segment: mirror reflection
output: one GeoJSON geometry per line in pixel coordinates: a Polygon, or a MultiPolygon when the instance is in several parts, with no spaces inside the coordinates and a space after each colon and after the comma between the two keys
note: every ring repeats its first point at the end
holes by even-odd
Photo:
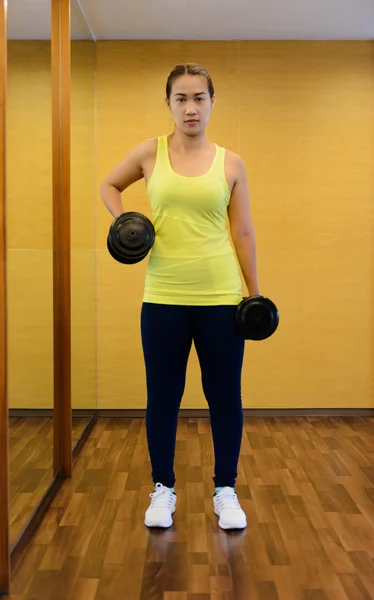
{"type": "Polygon", "coordinates": [[[96,45],[78,2],[71,0],[71,345],[73,430],[72,434],[73,446],[77,442],[96,408],[96,271],[95,226],[95,89],[96,45]]]}
{"type": "Polygon", "coordinates": [[[29,39],[28,31],[22,28],[21,14],[32,9],[28,3],[12,0],[8,5],[7,146],[7,246],[8,364],[10,515],[10,545],[14,544],[53,480],[53,293],[52,218],[52,124],[50,2],[44,0],[38,4],[39,28],[36,37],[29,39]]]}

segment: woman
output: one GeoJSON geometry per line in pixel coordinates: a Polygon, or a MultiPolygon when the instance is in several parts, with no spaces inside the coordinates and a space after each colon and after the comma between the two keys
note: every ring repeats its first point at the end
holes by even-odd
{"type": "Polygon", "coordinates": [[[255,236],[250,212],[245,165],[240,156],[209,141],[205,132],[215,101],[214,87],[207,71],[197,64],[177,65],[169,75],[166,86],[166,102],[175,122],[173,134],[145,140],[132,149],[121,163],[110,173],[101,186],[102,200],[114,218],[124,212],[120,193],[137,180],[144,177],[151,206],[156,238],[148,263],[141,316],[141,329],[148,393],[146,420],[147,437],[155,488],[144,520],[147,527],[171,527],[176,505],[174,461],[178,413],[184,390],[188,358],[193,340],[201,368],[203,390],[209,406],[215,455],[215,467],[213,504],[221,529],[246,528],[246,516],[239,503],[235,490],[243,424],[241,396],[241,374],[245,340],[236,331],[234,321],[237,306],[243,298],[239,267],[225,226],[228,215],[233,244],[249,295],[259,294],[256,267],[255,236]]]}

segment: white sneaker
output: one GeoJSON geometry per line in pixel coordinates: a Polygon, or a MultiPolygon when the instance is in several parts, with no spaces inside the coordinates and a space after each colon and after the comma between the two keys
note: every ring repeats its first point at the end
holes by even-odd
{"type": "Polygon", "coordinates": [[[224,487],[222,490],[213,496],[215,514],[220,517],[219,520],[219,526],[223,529],[242,529],[246,527],[247,523],[246,516],[240,505],[235,492],[233,488],[229,487],[224,487]]]}
{"type": "Polygon", "coordinates": [[[145,514],[145,525],[148,527],[158,527],[167,528],[171,526],[173,522],[172,515],[175,511],[176,500],[177,498],[174,493],[170,492],[169,488],[165,487],[161,483],[157,483],[154,492],[150,494],[152,500],[150,505],[145,514]]]}

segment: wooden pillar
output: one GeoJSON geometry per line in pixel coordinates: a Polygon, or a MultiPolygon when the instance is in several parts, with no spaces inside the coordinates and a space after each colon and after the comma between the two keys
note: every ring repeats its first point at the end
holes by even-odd
{"type": "Polygon", "coordinates": [[[52,68],[52,126],[53,148],[53,257],[54,321],[54,474],[59,473],[64,477],[70,477],[72,470],[72,428],[71,395],[71,316],[70,249],[70,95],[71,83],[70,0],[51,0],[52,32],[51,36],[52,68]]]}
{"type": "Polygon", "coordinates": [[[0,0],[0,593],[5,594],[9,591],[10,571],[9,544],[9,497],[8,474],[8,411],[7,388],[7,303],[6,280],[6,94],[7,72],[7,12],[6,0],[0,0]]]}

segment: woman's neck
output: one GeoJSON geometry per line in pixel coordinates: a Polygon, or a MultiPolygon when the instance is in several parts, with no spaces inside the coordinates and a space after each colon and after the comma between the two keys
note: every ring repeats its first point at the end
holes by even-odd
{"type": "Polygon", "coordinates": [[[178,130],[174,130],[174,132],[168,136],[169,145],[177,152],[182,154],[192,152],[199,150],[204,150],[208,148],[213,145],[207,138],[204,134],[196,136],[188,136],[178,130]]]}

